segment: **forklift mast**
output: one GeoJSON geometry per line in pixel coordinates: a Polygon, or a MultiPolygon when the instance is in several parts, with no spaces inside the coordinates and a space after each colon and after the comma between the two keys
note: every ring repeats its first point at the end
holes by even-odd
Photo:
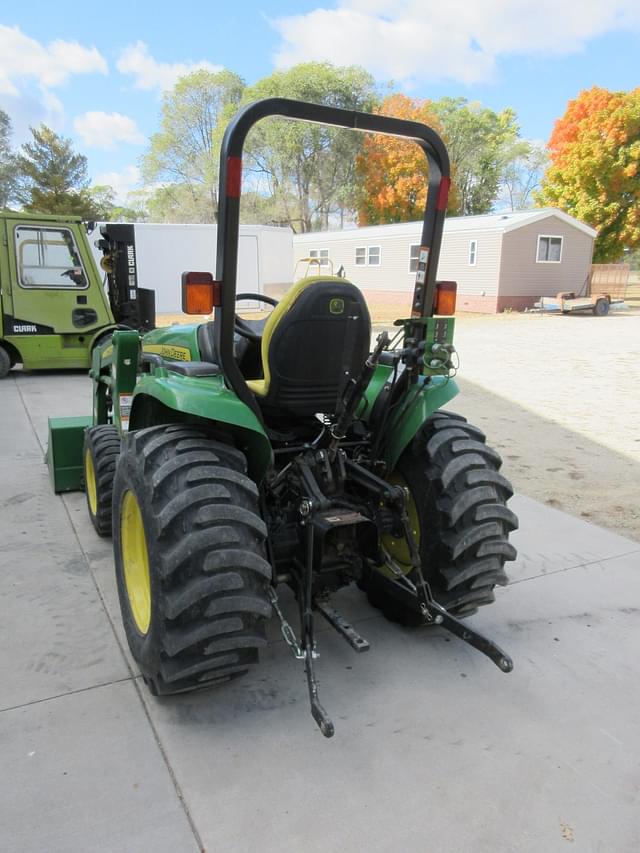
{"type": "Polygon", "coordinates": [[[138,286],[137,265],[134,226],[130,224],[118,224],[104,224],[100,229],[101,237],[96,244],[103,254],[100,267],[107,273],[108,295],[115,322],[120,325],[138,330],[143,333],[155,329],[155,291],[138,286]]]}

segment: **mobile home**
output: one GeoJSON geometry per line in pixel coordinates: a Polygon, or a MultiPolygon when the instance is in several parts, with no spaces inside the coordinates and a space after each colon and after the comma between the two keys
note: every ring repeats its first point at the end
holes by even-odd
{"type": "MultiPolygon", "coordinates": [[[[490,313],[530,307],[542,296],[551,296],[562,290],[580,291],[589,275],[596,231],[578,220],[557,209],[547,208],[485,215],[448,218],[445,223],[438,273],[438,279],[458,281],[458,310],[490,313]]],[[[324,270],[344,268],[347,276],[362,289],[369,301],[380,305],[400,303],[403,298],[408,309],[413,290],[421,230],[421,222],[366,227],[341,231],[298,234],[293,237],[294,264],[306,257],[316,257],[322,261],[324,270]]]]}

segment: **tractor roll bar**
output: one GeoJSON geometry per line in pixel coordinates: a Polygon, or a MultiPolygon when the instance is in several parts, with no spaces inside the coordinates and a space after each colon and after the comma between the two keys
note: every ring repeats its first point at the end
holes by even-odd
{"type": "MultiPolygon", "coordinates": [[[[268,98],[248,105],[238,112],[227,127],[221,146],[220,161],[216,278],[221,284],[221,303],[218,320],[215,325],[216,349],[223,373],[240,399],[250,407],[261,421],[260,411],[233,356],[235,304],[239,231],[239,216],[243,149],[246,137],[252,126],[265,117],[273,116],[405,138],[415,141],[423,150],[429,163],[429,180],[420,245],[429,250],[424,280],[416,284],[412,316],[432,316],[435,282],[450,181],[450,165],[445,145],[437,133],[424,124],[383,115],[358,112],[282,98],[268,98]]],[[[419,338],[425,331],[423,326],[415,329],[419,338]]]]}

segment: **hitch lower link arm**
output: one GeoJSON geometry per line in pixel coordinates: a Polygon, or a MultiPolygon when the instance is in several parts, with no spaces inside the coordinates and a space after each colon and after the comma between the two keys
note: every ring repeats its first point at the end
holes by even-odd
{"type": "Polygon", "coordinates": [[[403,577],[404,581],[412,587],[420,603],[420,608],[427,624],[437,624],[487,656],[502,672],[507,673],[513,671],[513,660],[497,644],[473,629],[449,613],[445,607],[435,601],[431,589],[422,572],[420,555],[413,534],[406,507],[406,495],[402,495],[401,518],[404,532],[408,545],[412,564],[416,572],[418,583],[417,588],[408,578],[403,577]]]}

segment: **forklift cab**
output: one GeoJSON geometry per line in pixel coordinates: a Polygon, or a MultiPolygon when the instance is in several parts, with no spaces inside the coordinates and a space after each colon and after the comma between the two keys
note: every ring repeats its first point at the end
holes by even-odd
{"type": "Polygon", "coordinates": [[[0,257],[0,281],[2,293],[2,330],[0,344],[8,351],[13,362],[22,362],[26,369],[89,367],[92,338],[101,329],[114,323],[113,316],[80,219],[76,217],[64,217],[13,214],[2,217],[0,224],[4,249],[0,257]]]}

